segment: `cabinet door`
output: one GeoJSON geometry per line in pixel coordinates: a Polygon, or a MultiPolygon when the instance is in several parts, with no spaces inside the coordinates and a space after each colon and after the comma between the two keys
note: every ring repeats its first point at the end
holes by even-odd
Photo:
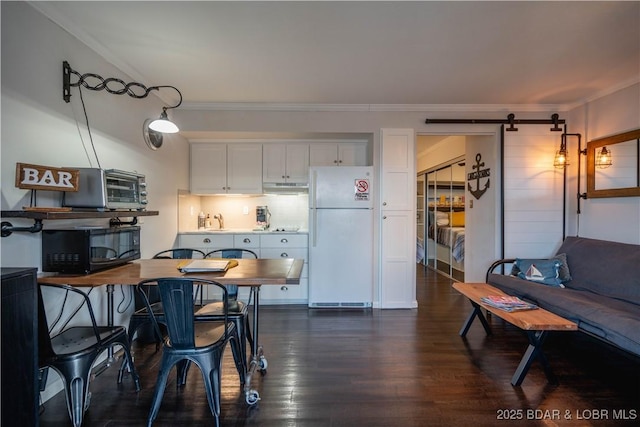
{"type": "Polygon", "coordinates": [[[227,193],[240,194],[262,194],[262,144],[229,144],[227,147],[227,193]]]}
{"type": "Polygon", "coordinates": [[[38,426],[39,409],[38,354],[38,324],[36,268],[2,268],[1,295],[1,357],[2,371],[1,394],[1,426],[6,427],[38,426]]]}
{"type": "Polygon", "coordinates": [[[340,143],[337,148],[338,152],[338,166],[368,166],[366,144],[362,143],[340,143]]]}
{"type": "Polygon", "coordinates": [[[337,151],[337,143],[311,143],[309,149],[309,162],[310,166],[338,166],[337,151]]]}
{"type": "Polygon", "coordinates": [[[288,159],[287,152],[287,148],[286,144],[263,144],[263,182],[276,183],[284,183],[286,179],[287,170],[286,168],[288,159]]]}
{"type": "Polygon", "coordinates": [[[286,148],[286,176],[287,182],[294,183],[307,183],[309,174],[309,144],[289,144],[286,148]]]}
{"type": "Polygon", "coordinates": [[[227,192],[227,148],[226,144],[214,144],[206,143],[204,144],[192,144],[190,150],[191,157],[190,172],[190,185],[191,193],[196,194],[223,194],[227,192]]]}
{"type": "Polygon", "coordinates": [[[382,160],[381,187],[382,191],[381,198],[382,202],[381,211],[382,216],[381,227],[381,262],[379,266],[380,284],[380,308],[415,308],[417,303],[415,297],[416,237],[415,220],[416,214],[415,199],[416,177],[415,168],[415,142],[413,129],[382,129],[381,134],[382,160]]]}

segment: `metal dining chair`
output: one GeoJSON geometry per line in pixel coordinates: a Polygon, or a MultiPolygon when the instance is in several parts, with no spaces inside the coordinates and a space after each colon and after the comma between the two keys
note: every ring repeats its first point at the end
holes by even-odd
{"type": "MultiPolygon", "coordinates": [[[[229,306],[229,297],[226,287],[214,281],[188,277],[151,279],[140,282],[137,287],[151,316],[154,327],[160,335],[159,325],[144,291],[146,287],[153,286],[158,289],[164,310],[164,319],[169,336],[163,341],[163,350],[152,403],[146,426],[151,426],[158,414],[170,371],[176,365],[178,386],[185,386],[188,368],[192,362],[201,370],[210,409],[215,419],[215,425],[219,426],[221,382],[221,368],[223,353],[227,343],[231,343],[234,360],[238,360],[240,348],[240,339],[234,322],[228,318],[229,306]],[[206,287],[209,294],[214,291],[218,293],[223,315],[220,321],[198,322],[194,315],[193,293],[196,286],[206,287]]],[[[241,373],[241,383],[244,383],[244,370],[238,369],[241,373]]]]}
{"type": "Polygon", "coordinates": [[[98,326],[90,300],[87,294],[72,286],[40,283],[38,289],[38,325],[39,367],[42,373],[42,382],[46,383],[48,368],[56,370],[64,382],[68,412],[73,426],[78,427],[82,425],[84,414],[89,406],[90,399],[89,386],[92,367],[100,354],[115,346],[121,346],[124,352],[124,357],[119,371],[117,383],[121,383],[126,367],[135,383],[136,391],[140,390],[139,378],[132,361],[129,342],[126,329],[122,326],[98,326]],[[46,288],[48,298],[55,298],[64,302],[53,311],[52,322],[48,322],[42,292],[46,288]],[[77,315],[84,312],[88,313],[90,325],[70,325],[77,315]]]}
{"type": "MultiPolygon", "coordinates": [[[[135,304],[135,310],[130,319],[128,329],[129,339],[132,344],[134,336],[140,327],[146,324],[150,326],[151,322],[148,309],[141,298],[139,293],[136,293],[135,304]]],[[[202,250],[188,248],[176,248],[159,252],[152,257],[155,259],[181,259],[204,258],[205,254],[202,250]]],[[[148,287],[144,290],[149,301],[151,309],[154,313],[158,322],[164,326],[163,308],[157,290],[152,287],[148,287]]],[[[162,335],[156,335],[155,328],[153,332],[156,344],[156,350],[158,350],[162,339],[162,335]]]]}
{"type": "MultiPolygon", "coordinates": [[[[235,324],[240,336],[242,361],[246,367],[248,361],[246,351],[246,343],[247,341],[253,350],[253,339],[250,328],[248,310],[254,291],[252,287],[247,302],[238,300],[238,285],[225,285],[229,293],[229,311],[227,315],[235,324]]],[[[258,257],[254,251],[248,249],[228,248],[210,251],[206,254],[204,258],[218,258],[233,259],[250,258],[257,259],[258,257]]],[[[219,321],[225,316],[221,301],[214,301],[203,305],[196,313],[196,317],[202,321],[212,320],[213,321],[219,321]]]]}

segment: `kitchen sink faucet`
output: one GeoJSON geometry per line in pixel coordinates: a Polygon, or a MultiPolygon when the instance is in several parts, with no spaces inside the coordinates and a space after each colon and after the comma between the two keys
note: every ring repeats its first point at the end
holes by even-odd
{"type": "Polygon", "coordinates": [[[219,223],[219,229],[224,229],[224,219],[221,213],[219,213],[214,215],[214,219],[217,219],[219,223]]]}

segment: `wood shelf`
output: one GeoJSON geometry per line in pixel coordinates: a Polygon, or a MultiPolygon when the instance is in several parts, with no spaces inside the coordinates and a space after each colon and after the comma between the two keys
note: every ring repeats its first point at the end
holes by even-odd
{"type": "Polygon", "coordinates": [[[73,211],[34,211],[16,210],[14,211],[2,211],[0,215],[4,218],[24,218],[40,220],[84,219],[103,218],[108,218],[150,216],[154,216],[159,215],[159,211],[73,211]]]}
{"type": "Polygon", "coordinates": [[[42,210],[17,210],[15,211],[1,211],[1,218],[19,218],[34,219],[34,224],[30,227],[15,227],[10,222],[4,221],[1,222],[1,237],[5,237],[9,236],[14,232],[25,232],[36,233],[42,231],[43,227],[43,220],[85,219],[110,218],[110,226],[131,225],[135,225],[139,216],[154,216],[159,215],[159,211],[77,211],[66,211],[54,210],[50,211],[42,210]],[[126,222],[120,221],[120,218],[133,218],[133,220],[126,222]]]}
{"type": "Polygon", "coordinates": [[[433,206],[429,206],[429,211],[434,211],[434,209],[440,212],[447,212],[451,211],[456,212],[465,211],[465,207],[463,206],[438,206],[434,208],[433,206]]]}

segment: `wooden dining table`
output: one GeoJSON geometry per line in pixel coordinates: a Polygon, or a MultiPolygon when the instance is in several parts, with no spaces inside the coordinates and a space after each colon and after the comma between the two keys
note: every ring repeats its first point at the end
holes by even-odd
{"type": "Polygon", "coordinates": [[[136,285],[142,280],[158,278],[193,277],[216,281],[224,285],[252,286],[254,296],[253,309],[253,343],[251,360],[248,367],[245,385],[245,392],[247,403],[254,404],[260,399],[256,391],[250,388],[251,378],[257,369],[266,369],[266,360],[264,356],[263,349],[258,340],[259,334],[259,301],[260,287],[264,285],[299,285],[304,259],[283,258],[271,259],[237,259],[238,265],[221,272],[181,273],[177,266],[187,261],[183,259],[140,259],[121,266],[84,275],[40,274],[37,282],[42,283],[64,284],[76,287],[96,287],[105,286],[107,294],[107,322],[109,326],[113,326],[114,320],[114,293],[115,285],[136,285]]]}

